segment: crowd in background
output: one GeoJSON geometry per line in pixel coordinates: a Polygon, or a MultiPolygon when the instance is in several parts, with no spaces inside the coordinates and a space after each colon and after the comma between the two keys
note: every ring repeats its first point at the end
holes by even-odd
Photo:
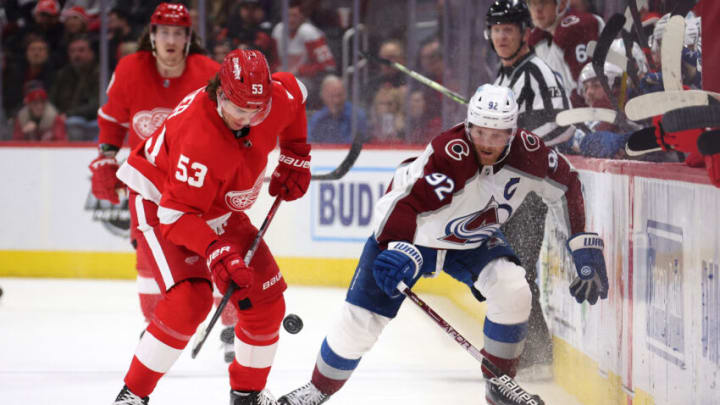
{"type": "MultiPolygon", "coordinates": [[[[443,129],[441,113],[444,96],[431,88],[417,84],[405,74],[387,65],[371,62],[356,105],[351,104],[350,81],[340,62],[343,36],[352,26],[352,0],[290,0],[287,14],[289,44],[283,44],[282,2],[266,0],[207,0],[205,46],[209,56],[220,62],[230,50],[238,48],[260,49],[266,56],[272,71],[287,70],[299,77],[308,88],[308,136],[312,143],[351,143],[355,130],[365,142],[391,144],[424,144],[443,129]]],[[[100,101],[99,58],[100,0],[15,0],[4,2],[0,11],[2,26],[2,111],[5,116],[0,118],[0,139],[16,141],[93,141],[97,139],[98,128],[96,119],[100,101]]],[[[417,0],[418,14],[438,19],[418,42],[416,55],[407,55],[406,1],[383,2],[371,0],[362,0],[359,20],[366,26],[369,37],[368,51],[378,57],[403,64],[412,59],[419,74],[441,83],[447,76],[442,44],[442,16],[443,0],[417,0]]],[[[137,40],[148,26],[151,13],[160,1],[156,0],[110,0],[108,18],[109,72],[113,70],[120,58],[138,49],[137,40]]],[[[671,6],[662,0],[647,0],[641,11],[646,15],[661,15],[671,6]]],[[[571,8],[598,14],[594,0],[571,0],[571,8]]],[[[602,157],[623,157],[621,143],[614,145],[598,144],[597,148],[610,148],[602,157]]],[[[198,33],[196,1],[180,1],[190,9],[198,33]]],[[[444,84],[453,90],[453,82],[444,84]]]]}

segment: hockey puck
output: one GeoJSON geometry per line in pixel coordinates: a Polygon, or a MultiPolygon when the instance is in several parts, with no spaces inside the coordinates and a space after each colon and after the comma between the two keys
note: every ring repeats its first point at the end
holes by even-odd
{"type": "Polygon", "coordinates": [[[302,320],[298,315],[292,314],[288,314],[283,321],[283,326],[286,331],[291,334],[296,334],[300,332],[303,328],[303,324],[302,320]]]}

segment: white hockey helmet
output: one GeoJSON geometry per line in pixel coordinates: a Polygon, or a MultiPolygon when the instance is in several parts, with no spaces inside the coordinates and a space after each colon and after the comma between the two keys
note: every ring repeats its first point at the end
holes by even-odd
{"type": "Polygon", "coordinates": [[[655,24],[654,28],[653,33],[649,42],[650,47],[653,52],[657,53],[660,49],[660,41],[661,41],[666,29],[666,26],[671,16],[671,13],[667,13],[660,18],[655,24]]]}
{"type": "MultiPolygon", "coordinates": [[[[618,80],[622,80],[623,70],[619,67],[606,61],[603,71],[608,81],[608,84],[611,88],[618,83],[618,80]]],[[[579,82],[578,90],[579,94],[584,97],[584,88],[583,83],[588,80],[598,77],[591,62],[588,62],[583,68],[578,78],[578,84],[579,82]]]]}
{"type": "MultiPolygon", "coordinates": [[[[637,42],[633,42],[633,47],[631,53],[638,67],[638,75],[641,77],[645,75],[649,70],[647,58],[646,56],[637,42]]],[[[621,55],[626,56],[626,52],[624,42],[622,38],[619,38],[612,41],[610,49],[621,55]]]]}
{"type": "Polygon", "coordinates": [[[513,134],[517,128],[518,106],[513,92],[510,88],[489,84],[484,84],[479,87],[469,101],[465,125],[468,132],[472,125],[489,128],[500,129],[511,129],[513,134]]]}
{"type": "Polygon", "coordinates": [[[689,15],[686,19],[686,24],[684,46],[695,48],[698,44],[701,32],[701,17],[692,17],[689,15]]]}

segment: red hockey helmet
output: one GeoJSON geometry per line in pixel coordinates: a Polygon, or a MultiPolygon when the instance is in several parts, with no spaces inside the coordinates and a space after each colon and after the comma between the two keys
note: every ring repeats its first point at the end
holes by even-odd
{"type": "Polygon", "coordinates": [[[189,13],[187,9],[183,4],[165,3],[161,3],[156,8],[151,17],[150,25],[165,25],[178,26],[190,28],[192,25],[192,21],[189,13]]]}
{"type": "Polygon", "coordinates": [[[223,96],[236,107],[243,109],[258,109],[257,113],[250,124],[256,125],[266,118],[270,110],[272,85],[270,70],[266,57],[258,50],[245,50],[237,49],[229,53],[225,58],[221,66],[219,74],[223,96]]]}

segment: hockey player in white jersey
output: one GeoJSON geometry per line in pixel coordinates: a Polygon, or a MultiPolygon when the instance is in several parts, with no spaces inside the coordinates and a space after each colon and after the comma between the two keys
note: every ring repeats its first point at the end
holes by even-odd
{"type": "MultiPolygon", "coordinates": [[[[340,314],[322,343],[310,382],[280,398],[278,403],[288,405],[316,405],[325,402],[346,383],[363,357],[374,345],[385,326],[396,316],[405,296],[396,289],[400,280],[412,288],[419,278],[443,271],[468,286],[474,295],[487,299],[483,355],[507,375],[514,376],[518,358],[523,349],[531,303],[530,291],[523,268],[499,228],[513,213],[530,191],[535,191],[549,202],[560,204],[572,236],[568,242],[578,273],[570,288],[577,301],[593,304],[600,298],[607,298],[608,285],[603,254],[603,242],[599,235],[585,232],[584,205],[578,175],[562,155],[546,147],[538,137],[517,127],[517,107],[512,90],[494,85],[482,85],[470,100],[466,121],[435,137],[419,157],[407,161],[396,170],[389,190],[376,205],[374,231],[365,245],[340,314]]],[[[486,399],[493,405],[513,405],[533,403],[526,399],[514,398],[486,368],[481,367],[486,379],[486,399]]]]}

